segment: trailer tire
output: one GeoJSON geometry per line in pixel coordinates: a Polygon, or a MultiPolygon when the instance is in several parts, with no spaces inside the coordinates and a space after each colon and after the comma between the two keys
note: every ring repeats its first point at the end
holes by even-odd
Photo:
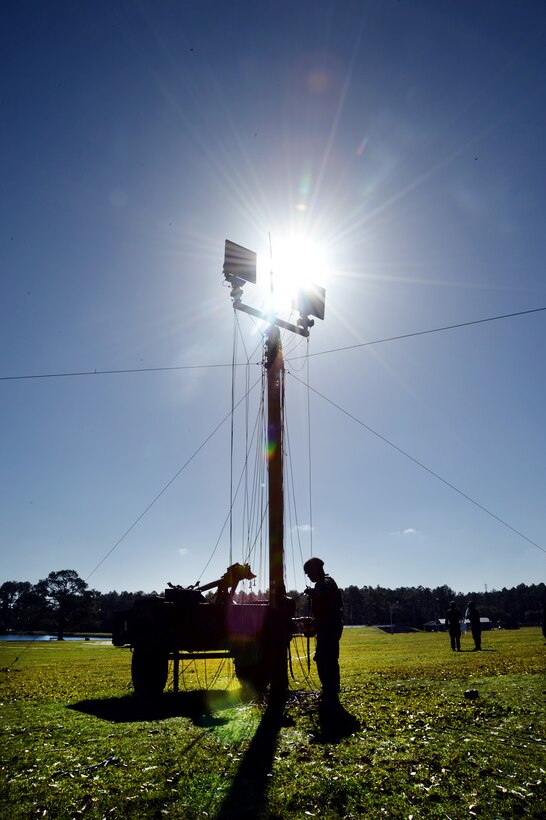
{"type": "Polygon", "coordinates": [[[164,652],[143,647],[135,647],[132,656],[132,680],[134,689],[137,696],[147,699],[158,697],[162,694],[168,677],[168,655],[164,652]]]}
{"type": "Polygon", "coordinates": [[[234,657],[235,673],[241,684],[243,689],[251,696],[258,696],[264,694],[269,683],[270,673],[269,666],[264,657],[258,657],[258,651],[251,652],[236,653],[234,657]]]}

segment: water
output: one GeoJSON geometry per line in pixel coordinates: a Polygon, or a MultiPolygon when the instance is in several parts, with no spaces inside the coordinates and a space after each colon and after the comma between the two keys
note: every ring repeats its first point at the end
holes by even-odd
{"type": "MultiPolygon", "coordinates": [[[[0,634],[0,641],[20,641],[24,642],[37,641],[41,642],[44,641],[56,641],[57,637],[54,635],[34,635],[11,633],[6,634],[0,634]]],[[[108,640],[108,636],[99,636],[79,637],[65,636],[64,641],[103,640],[108,640]]]]}

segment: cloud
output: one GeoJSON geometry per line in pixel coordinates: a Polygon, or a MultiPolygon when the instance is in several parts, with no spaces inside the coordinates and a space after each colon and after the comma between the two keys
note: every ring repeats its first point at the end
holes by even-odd
{"type": "Polygon", "coordinates": [[[419,532],[415,529],[410,527],[405,529],[401,531],[401,530],[392,531],[390,534],[394,536],[408,536],[417,535],[418,533],[419,532]]]}
{"type": "Polygon", "coordinates": [[[179,555],[184,556],[188,554],[188,549],[186,548],[179,548],[178,551],[179,555]]]}
{"type": "Polygon", "coordinates": [[[314,531],[314,527],[313,527],[309,524],[301,524],[303,525],[298,525],[294,527],[294,531],[305,532],[309,532],[314,531]]]}

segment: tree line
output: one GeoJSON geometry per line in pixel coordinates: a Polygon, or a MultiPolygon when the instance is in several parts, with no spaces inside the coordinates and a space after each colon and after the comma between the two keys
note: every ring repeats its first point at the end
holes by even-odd
{"type": "MultiPolygon", "coordinates": [[[[342,590],[346,625],[398,624],[421,630],[426,623],[444,617],[451,601],[455,600],[459,608],[464,612],[469,600],[474,600],[482,616],[489,617],[494,625],[505,627],[540,624],[542,607],[546,605],[546,585],[542,583],[529,585],[521,584],[509,589],[460,593],[445,585],[431,589],[423,586],[390,588],[352,585],[342,590]]],[[[0,587],[0,632],[26,632],[41,631],[51,633],[62,639],[66,632],[110,633],[112,629],[113,612],[131,608],[137,600],[157,593],[114,591],[103,593],[93,589],[73,570],[54,571],[33,585],[29,582],[6,581],[0,587]]],[[[295,589],[287,593],[296,601],[296,615],[308,615],[308,599],[295,589]]],[[[239,592],[234,598],[240,602],[264,599],[266,592],[239,592]]],[[[207,598],[213,601],[215,593],[209,592],[207,598]]]]}

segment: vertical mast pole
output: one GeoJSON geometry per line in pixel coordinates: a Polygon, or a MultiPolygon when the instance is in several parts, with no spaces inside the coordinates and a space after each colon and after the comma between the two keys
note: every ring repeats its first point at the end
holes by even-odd
{"type": "Polygon", "coordinates": [[[269,513],[269,558],[270,602],[275,609],[284,603],[285,592],[284,581],[284,515],[283,492],[283,414],[284,392],[284,365],[279,328],[273,324],[269,330],[266,349],[267,384],[268,392],[267,445],[269,465],[268,477],[269,513]]]}
{"type": "MultiPolygon", "coordinates": [[[[269,608],[271,617],[269,621],[269,645],[271,665],[271,694],[278,703],[282,702],[288,686],[287,663],[287,650],[291,635],[291,625],[289,621],[294,609],[288,604],[284,581],[284,513],[283,480],[284,370],[284,365],[279,327],[307,338],[314,321],[309,315],[324,319],[324,289],[314,286],[300,293],[298,297],[299,318],[296,325],[242,303],[243,287],[247,281],[256,284],[256,253],[226,239],[223,273],[225,279],[231,286],[231,296],[234,308],[270,323],[265,349],[265,365],[267,372],[268,409],[267,424],[269,523],[269,608]]],[[[270,272],[270,287],[272,296],[274,289],[273,270],[270,272]]]]}
{"type": "Polygon", "coordinates": [[[271,674],[270,685],[270,704],[283,705],[288,685],[287,654],[287,644],[289,640],[286,621],[286,594],[284,582],[284,511],[283,488],[283,439],[284,365],[279,328],[275,325],[270,325],[266,348],[267,387],[268,391],[267,445],[269,465],[268,475],[269,505],[269,568],[271,624],[272,625],[270,649],[271,674]]]}

